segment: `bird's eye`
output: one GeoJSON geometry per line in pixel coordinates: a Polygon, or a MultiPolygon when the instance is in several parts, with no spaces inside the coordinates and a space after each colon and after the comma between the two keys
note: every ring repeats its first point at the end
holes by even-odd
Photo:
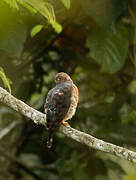
{"type": "Polygon", "coordinates": [[[58,78],[57,77],[57,81],[60,81],[62,79],[58,78]]]}
{"type": "Polygon", "coordinates": [[[55,79],[56,84],[57,83],[59,83],[61,79],[58,77],[55,79]]]}

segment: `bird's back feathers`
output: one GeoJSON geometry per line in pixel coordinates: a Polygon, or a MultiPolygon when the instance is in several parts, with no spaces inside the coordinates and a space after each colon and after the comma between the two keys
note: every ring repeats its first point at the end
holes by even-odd
{"type": "Polygon", "coordinates": [[[48,134],[47,146],[50,147],[51,147],[52,143],[52,135],[54,131],[58,128],[62,120],[63,120],[67,113],[69,109],[71,103],[72,87],[72,82],[70,81],[62,83],[56,85],[56,87],[50,90],[48,94],[46,99],[45,110],[47,122],[47,129],[49,136],[48,134]]]}

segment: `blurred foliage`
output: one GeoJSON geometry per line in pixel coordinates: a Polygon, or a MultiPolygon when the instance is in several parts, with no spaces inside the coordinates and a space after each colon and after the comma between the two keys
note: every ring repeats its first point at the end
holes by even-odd
{"type": "Polygon", "coordinates": [[[61,0],[65,7],[68,9],[70,8],[70,0],[61,0]]]}
{"type": "MultiPolygon", "coordinates": [[[[13,82],[12,87],[12,94],[38,110],[44,112],[44,105],[46,96],[48,92],[54,85],[54,77],[56,73],[61,71],[69,73],[79,90],[80,100],[76,114],[70,121],[71,126],[92,135],[109,142],[131,149],[135,151],[136,141],[136,41],[136,1],[119,0],[71,0],[63,0],[59,1],[49,0],[33,0],[29,1],[25,0],[5,0],[0,2],[0,67],[2,67],[7,77],[13,82]],[[62,27],[62,31],[58,35],[57,25],[60,32],[62,27]],[[52,23],[58,23],[53,25],[52,23]]],[[[6,107],[1,105],[0,112],[0,119],[1,129],[6,127],[14,120],[22,119],[22,131],[20,128],[20,138],[11,138],[16,140],[16,145],[10,146],[11,140],[4,136],[4,142],[10,147],[14,147],[14,154],[24,166],[12,162],[11,166],[14,179],[23,180],[45,179],[50,180],[135,180],[136,178],[135,170],[136,165],[108,154],[89,149],[81,144],[69,139],[59,132],[55,133],[53,148],[50,150],[46,148],[46,132],[45,128],[41,126],[37,126],[23,116],[15,116],[6,107]]],[[[4,164],[0,164],[4,169],[4,164]]],[[[3,86],[1,81],[0,85],[3,86]]]]}
{"type": "Polygon", "coordinates": [[[98,29],[93,30],[88,38],[88,46],[91,50],[90,55],[95,61],[101,65],[101,71],[103,72],[112,73],[110,74],[118,72],[123,66],[127,57],[128,53],[129,42],[129,38],[128,34],[130,34],[127,28],[124,24],[120,23],[122,24],[117,24],[113,27],[111,27],[111,31],[109,28],[107,31],[105,30],[101,32],[100,28],[98,29]]]}
{"type": "Polygon", "coordinates": [[[3,69],[3,68],[0,67],[0,77],[2,80],[4,84],[4,87],[8,89],[11,94],[11,85],[10,87],[11,81],[8,79],[7,78],[3,69]]]}
{"type": "MultiPolygon", "coordinates": [[[[56,22],[54,10],[52,4],[44,1],[42,0],[36,1],[38,0],[2,0],[8,3],[7,4],[11,5],[10,6],[19,10],[19,8],[18,4],[20,4],[25,7],[29,10],[34,13],[38,12],[39,13],[47,19],[49,23],[50,23],[57,33],[60,33],[62,29],[61,25],[57,22],[56,22]]],[[[65,6],[69,6],[66,4],[69,4],[65,2],[65,6]]]]}

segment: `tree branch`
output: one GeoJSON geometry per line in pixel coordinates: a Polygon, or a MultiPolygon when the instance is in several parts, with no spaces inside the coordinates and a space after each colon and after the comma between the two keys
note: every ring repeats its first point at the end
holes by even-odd
{"type": "MultiPolygon", "coordinates": [[[[105,152],[112,154],[116,156],[130,161],[136,163],[136,152],[131,151],[125,148],[118,146],[115,145],[96,138],[83,132],[77,130],[70,127],[66,127],[62,125],[59,130],[67,136],[81,143],[86,145],[91,148],[92,148],[105,152]]],[[[34,123],[39,124],[46,126],[46,115],[32,108],[20,100],[19,100],[13,96],[5,90],[4,89],[0,87],[0,102],[4,103],[16,111],[20,113],[34,121],[34,123]]]]}

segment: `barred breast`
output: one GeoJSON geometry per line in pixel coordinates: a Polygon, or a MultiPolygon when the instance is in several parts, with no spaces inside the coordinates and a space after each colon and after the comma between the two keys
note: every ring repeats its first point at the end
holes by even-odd
{"type": "Polygon", "coordinates": [[[77,89],[76,85],[72,84],[72,88],[71,103],[69,109],[64,119],[64,121],[66,121],[72,118],[73,115],[75,114],[77,105],[78,103],[78,87],[77,89]]]}

